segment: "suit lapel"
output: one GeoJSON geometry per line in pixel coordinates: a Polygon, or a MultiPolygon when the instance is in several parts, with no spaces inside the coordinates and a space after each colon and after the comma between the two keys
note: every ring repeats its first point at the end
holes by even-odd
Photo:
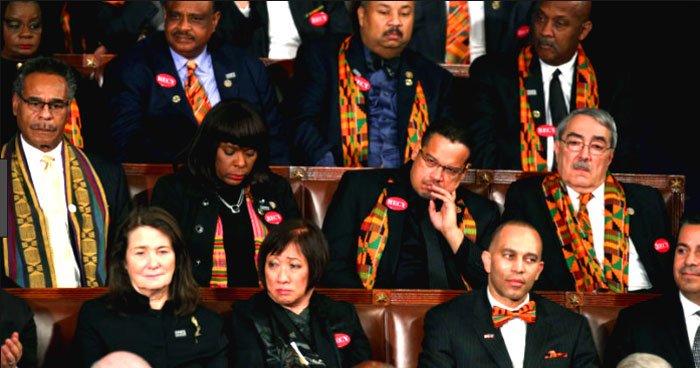
{"type": "Polygon", "coordinates": [[[532,115],[536,125],[536,127],[546,123],[544,96],[543,81],[541,71],[540,62],[537,56],[534,54],[530,64],[530,76],[524,79],[524,84],[526,91],[528,103],[530,104],[532,115]],[[536,95],[532,95],[532,91],[536,91],[536,95]]]}
{"type": "Polygon", "coordinates": [[[401,56],[401,62],[399,70],[396,76],[397,100],[397,115],[398,143],[402,151],[407,138],[407,129],[410,119],[416,91],[416,87],[419,80],[416,71],[411,65],[410,58],[407,52],[403,52],[401,56]]]}
{"type": "MultiPolygon", "coordinates": [[[[544,345],[549,341],[549,333],[551,329],[551,324],[548,317],[547,308],[536,304],[536,308],[537,318],[535,323],[527,323],[525,353],[523,367],[533,367],[542,364],[547,346],[544,345]]],[[[530,294],[531,300],[538,300],[533,298],[533,294],[530,294]]]]}
{"type": "Polygon", "coordinates": [[[175,66],[172,56],[168,47],[163,32],[155,35],[153,40],[154,44],[151,61],[153,66],[154,78],[161,74],[165,74],[174,78],[176,82],[175,86],[169,88],[160,86],[158,87],[164,98],[173,108],[179,111],[182,116],[187,116],[193,124],[197,125],[195,117],[186,95],[185,90],[175,66]]]}
{"type": "Polygon", "coordinates": [[[210,46],[208,49],[211,56],[213,68],[218,89],[221,100],[238,97],[240,94],[239,90],[238,75],[239,71],[236,69],[237,63],[233,63],[220,52],[216,46],[213,46],[210,42],[210,46]]]}
{"type": "Polygon", "coordinates": [[[428,274],[429,275],[428,284],[430,289],[449,289],[449,286],[446,269],[437,232],[432,223],[429,216],[425,215],[421,220],[421,231],[426,250],[428,274]]]}
{"type": "MultiPolygon", "coordinates": [[[[403,236],[406,210],[398,211],[387,209],[388,213],[388,220],[389,236],[382,257],[377,275],[377,280],[394,280],[395,274],[399,259],[399,254],[403,236]]],[[[394,176],[395,183],[387,183],[387,198],[395,196],[406,200],[410,189],[410,182],[408,179],[404,180],[401,174],[394,176]]],[[[397,173],[401,173],[400,169],[397,173]]]]}
{"type": "Polygon", "coordinates": [[[492,321],[492,310],[486,294],[486,288],[474,292],[479,293],[473,311],[474,317],[471,321],[470,327],[473,329],[476,337],[481,340],[485,350],[491,357],[498,367],[505,368],[512,368],[512,364],[500,330],[495,328],[492,321]]]}

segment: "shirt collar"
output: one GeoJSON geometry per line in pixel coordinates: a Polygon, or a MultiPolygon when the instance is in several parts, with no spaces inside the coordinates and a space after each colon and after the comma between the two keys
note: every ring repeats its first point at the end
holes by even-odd
{"type": "Polygon", "coordinates": [[[55,148],[48,152],[44,152],[34,147],[26,141],[20,132],[22,148],[24,151],[27,162],[39,162],[44,155],[49,155],[53,157],[55,161],[60,161],[62,156],[61,152],[63,143],[62,139],[59,143],[55,148]]]}
{"type": "Polygon", "coordinates": [[[557,66],[554,66],[546,63],[541,59],[539,59],[543,78],[548,79],[555,70],[555,69],[559,69],[562,74],[565,78],[572,75],[574,70],[578,54],[576,51],[571,59],[565,63],[557,66]]]}
{"type": "MultiPolygon", "coordinates": [[[[596,188],[592,193],[593,197],[593,199],[600,199],[604,198],[605,190],[605,182],[604,182],[596,188]]],[[[578,200],[580,193],[579,193],[569,186],[567,184],[567,192],[569,196],[570,199],[574,199],[578,200]]]]}
{"type": "Polygon", "coordinates": [[[506,306],[495,299],[490,292],[490,288],[488,286],[486,287],[487,293],[487,297],[492,307],[499,307],[508,310],[512,311],[516,311],[522,307],[530,301],[529,297],[529,293],[527,294],[525,299],[521,304],[514,308],[513,308],[506,306]]]}
{"type": "Polygon", "coordinates": [[[700,306],[691,301],[683,295],[683,294],[679,289],[679,293],[680,301],[683,311],[683,313],[686,318],[691,317],[697,312],[700,311],[700,306]]]}
{"type": "Polygon", "coordinates": [[[198,69],[206,70],[211,67],[211,58],[208,58],[209,53],[206,44],[204,49],[197,57],[193,59],[189,59],[184,57],[176,52],[170,47],[169,48],[172,57],[175,65],[176,70],[179,71],[183,68],[186,68],[186,63],[189,61],[193,61],[197,63],[198,69]]]}

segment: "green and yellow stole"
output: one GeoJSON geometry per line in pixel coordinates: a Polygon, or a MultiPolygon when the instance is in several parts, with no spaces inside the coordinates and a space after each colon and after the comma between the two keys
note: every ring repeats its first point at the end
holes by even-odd
{"type": "MultiPolygon", "coordinates": [[[[343,158],[343,165],[347,167],[356,167],[365,166],[368,153],[368,128],[367,115],[361,108],[365,103],[365,97],[357,85],[346,56],[352,36],[348,36],[340,47],[338,56],[339,100],[343,158]]],[[[410,160],[413,154],[417,150],[423,133],[429,124],[427,101],[420,81],[418,81],[407,131],[407,138],[404,162],[410,160]]]]}
{"type": "MultiPolygon", "coordinates": [[[[360,233],[358,237],[357,264],[357,272],[364,287],[369,290],[373,289],[376,279],[376,275],[381,258],[389,235],[388,220],[388,210],[385,203],[387,196],[387,188],[384,187],[375,205],[368,215],[363,221],[360,227],[360,233]]],[[[463,214],[460,227],[466,237],[470,240],[475,243],[477,233],[476,224],[473,218],[470,214],[463,200],[461,198],[456,204],[463,214]]],[[[467,290],[472,289],[462,276],[462,280],[467,290]]],[[[386,184],[392,184],[394,181],[390,178],[386,184]]]]}
{"type": "Polygon", "coordinates": [[[609,172],[606,177],[605,182],[604,214],[605,218],[604,264],[602,270],[597,260],[592,240],[588,240],[581,226],[576,219],[576,215],[564,184],[559,174],[555,172],[546,176],[542,183],[542,187],[547,205],[551,216],[556,226],[558,236],[562,244],[562,251],[568,267],[575,281],[576,291],[593,291],[599,289],[607,289],[614,292],[626,292],[628,287],[629,229],[629,218],[624,190],[620,184],[609,172]]]}
{"type": "MultiPolygon", "coordinates": [[[[518,57],[519,98],[521,129],[520,134],[522,171],[547,172],[547,161],[544,155],[544,148],[537,133],[530,105],[527,99],[527,94],[524,81],[531,76],[530,67],[532,59],[532,46],[526,46],[521,51],[518,57]]],[[[576,109],[585,108],[598,108],[599,102],[597,80],[594,70],[580,43],[578,49],[576,77],[576,109]]]]}
{"type": "MultiPolygon", "coordinates": [[[[48,235],[46,218],[40,207],[20,142],[19,134],[2,147],[2,158],[9,160],[8,175],[10,179],[8,191],[9,216],[8,221],[8,237],[3,240],[5,275],[21,287],[41,288],[56,287],[56,277],[54,271],[50,239],[48,235]]],[[[108,225],[110,221],[106,196],[101,181],[85,154],[64,138],[63,148],[65,191],[69,211],[67,215],[72,237],[73,248],[80,258],[81,273],[85,281],[84,286],[93,287],[104,286],[106,279],[106,249],[108,225]]]]}

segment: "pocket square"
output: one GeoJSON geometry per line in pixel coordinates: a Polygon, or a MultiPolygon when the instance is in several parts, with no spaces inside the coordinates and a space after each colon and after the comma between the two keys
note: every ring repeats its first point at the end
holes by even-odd
{"type": "Polygon", "coordinates": [[[550,359],[562,357],[568,357],[568,353],[557,352],[554,350],[550,350],[545,357],[545,359],[550,359]]]}

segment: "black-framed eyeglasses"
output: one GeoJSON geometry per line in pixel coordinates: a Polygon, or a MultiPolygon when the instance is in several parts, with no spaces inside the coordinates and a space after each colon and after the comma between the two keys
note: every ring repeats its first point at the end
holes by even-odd
{"type": "Polygon", "coordinates": [[[607,146],[602,142],[597,141],[593,141],[587,144],[585,144],[582,140],[574,138],[565,141],[561,139],[559,140],[564,143],[566,148],[570,151],[574,152],[578,152],[582,151],[585,146],[587,146],[591,155],[598,156],[602,155],[611,148],[607,146]]]}
{"type": "Polygon", "coordinates": [[[47,102],[34,98],[25,99],[24,97],[18,96],[29,108],[32,112],[39,113],[44,110],[44,106],[48,106],[51,113],[62,112],[68,107],[69,103],[68,101],[55,100],[47,102]]]}
{"type": "Polygon", "coordinates": [[[437,160],[429,154],[426,153],[420,148],[419,153],[423,161],[428,168],[434,168],[438,167],[442,168],[446,176],[450,178],[454,178],[462,174],[469,168],[471,164],[467,163],[464,168],[459,168],[440,164],[437,160]]]}

